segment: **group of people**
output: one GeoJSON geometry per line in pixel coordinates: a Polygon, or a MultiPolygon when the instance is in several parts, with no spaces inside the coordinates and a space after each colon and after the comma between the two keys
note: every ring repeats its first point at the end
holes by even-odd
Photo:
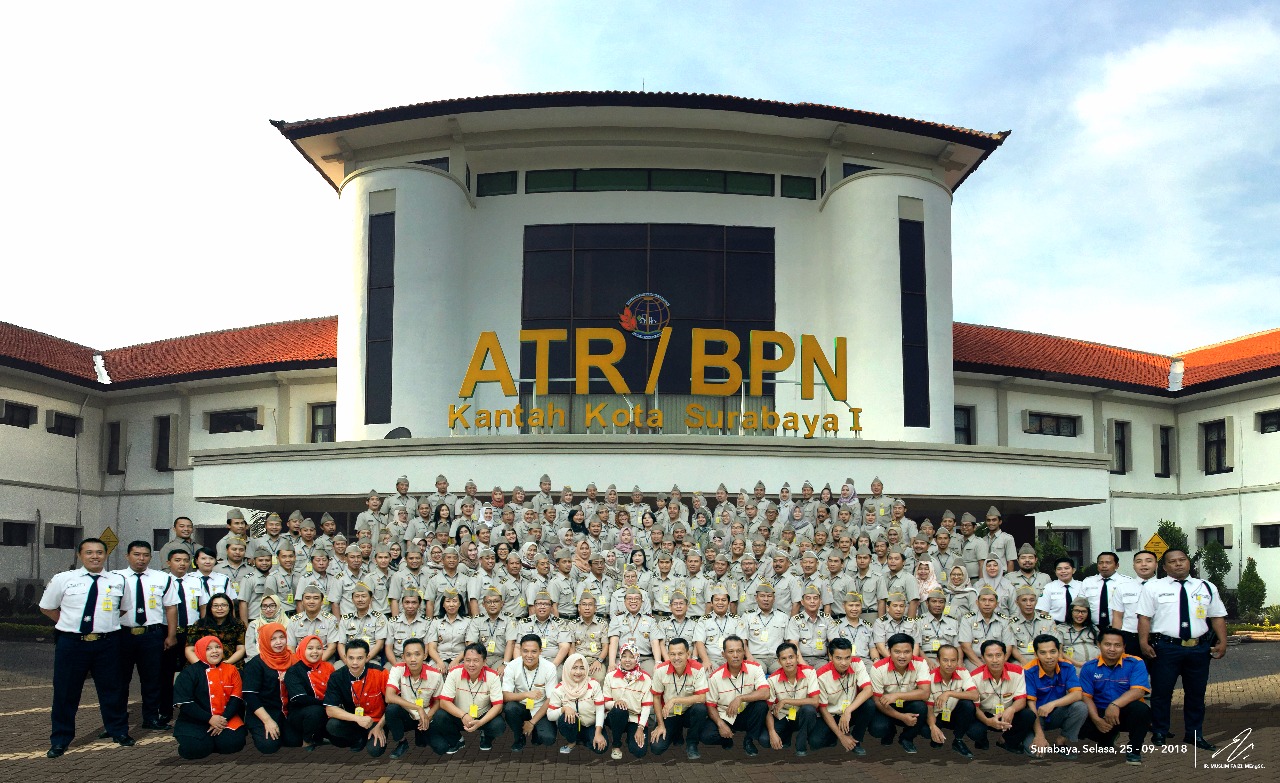
{"type": "Polygon", "coordinates": [[[1143,550],[1133,557],[1134,576],[1121,574],[1116,553],[1098,555],[1098,574],[1077,582],[1075,562],[1063,557],[1045,574],[1031,545],[1016,546],[993,506],[983,519],[944,512],[939,524],[907,518],[905,501],[885,496],[878,478],[860,501],[849,478],[838,495],[805,482],[795,497],[787,485],[771,500],[762,481],[732,499],[722,483],[711,501],[695,491],[688,506],[676,485],[651,508],[638,486],[624,505],[614,485],[578,500],[569,486],[554,500],[546,474],[535,496],[497,489],[482,503],[472,481],[458,497],[440,475],[433,494],[415,499],[404,475],[388,498],[371,490],[349,541],[329,517],[268,515],[258,537],[238,510],[227,513],[228,534],[211,549],[195,545],[191,520],[179,517],[157,564],[146,541],[130,542],[125,570],[105,572],[106,547],[94,538],[80,542],[81,568],[54,576],[40,606],[57,624],[50,759],[66,752],[84,679],[94,676],[107,737],[131,746],[126,699],[135,670],[141,683],[143,728],[172,731],[183,759],[238,752],[250,741],[262,753],[328,744],[400,759],[415,744],[449,756],[473,738],[485,752],[510,727],[513,751],[564,741],[559,753],[662,754],[674,743],[696,760],[705,744],[731,748],[738,733],[744,754],[791,748],[798,757],[829,746],[864,756],[866,734],[914,755],[918,737],[970,759],[996,733],[1005,750],[1030,757],[1071,756],[1085,740],[1107,750],[1126,732],[1125,760],[1138,765],[1148,732],[1157,745],[1169,740],[1171,691],[1180,676],[1186,692],[1185,742],[1212,749],[1202,730],[1209,659],[1225,654],[1225,609],[1212,584],[1190,577],[1187,553],[1169,549],[1157,580],[1157,557],[1143,550]]]}

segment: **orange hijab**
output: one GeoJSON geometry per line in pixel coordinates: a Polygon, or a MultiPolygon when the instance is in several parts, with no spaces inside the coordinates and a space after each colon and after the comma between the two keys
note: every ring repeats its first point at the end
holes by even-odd
{"type": "MultiPolygon", "coordinates": [[[[208,690],[210,712],[214,715],[222,715],[232,697],[243,700],[242,685],[239,673],[233,665],[222,662],[215,666],[209,663],[207,655],[208,647],[214,643],[222,644],[217,637],[210,635],[199,639],[194,646],[197,657],[207,668],[205,673],[208,690]]],[[[237,715],[228,720],[227,728],[234,730],[243,726],[243,720],[237,715]]]]}
{"type": "Polygon", "coordinates": [[[296,649],[297,660],[309,668],[308,676],[316,699],[323,699],[327,690],[329,676],[333,673],[334,667],[328,662],[322,659],[313,665],[306,661],[304,654],[307,646],[312,639],[319,641],[323,644],[323,640],[314,634],[301,639],[296,649]]]}
{"type": "Polygon", "coordinates": [[[260,626],[257,631],[259,656],[268,667],[278,672],[283,672],[299,659],[294,653],[286,647],[283,651],[276,653],[270,649],[271,638],[275,632],[287,633],[286,627],[282,623],[272,622],[260,626]]]}

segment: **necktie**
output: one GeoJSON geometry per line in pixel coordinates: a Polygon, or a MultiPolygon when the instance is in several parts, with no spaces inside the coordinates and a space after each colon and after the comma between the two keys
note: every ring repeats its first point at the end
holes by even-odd
{"type": "Polygon", "coordinates": [[[203,584],[203,592],[206,599],[211,597],[210,588],[210,576],[202,576],[203,584]]]}
{"type": "Polygon", "coordinates": [[[93,581],[86,597],[86,601],[80,627],[80,634],[89,634],[93,632],[94,618],[98,592],[98,580],[101,575],[89,574],[93,581]]]}
{"type": "Polygon", "coordinates": [[[136,580],[134,602],[135,600],[135,623],[138,627],[142,627],[146,625],[146,614],[145,597],[141,573],[135,573],[136,580]]]}
{"type": "Polygon", "coordinates": [[[1071,622],[1071,604],[1073,599],[1072,597],[1070,585],[1068,583],[1065,587],[1066,605],[1064,609],[1064,614],[1062,622],[1067,623],[1071,622]]]}
{"type": "Polygon", "coordinates": [[[1180,580],[1179,623],[1179,638],[1182,640],[1188,640],[1192,638],[1190,623],[1190,619],[1189,600],[1185,580],[1180,580]]]}
{"type": "Polygon", "coordinates": [[[1102,589],[1100,598],[1098,626],[1100,630],[1106,630],[1110,625],[1110,621],[1108,587],[1109,578],[1102,579],[1102,589]]]}
{"type": "Polygon", "coordinates": [[[185,592],[182,581],[180,579],[177,583],[179,601],[178,608],[178,627],[182,629],[186,628],[188,624],[188,616],[185,592]]]}

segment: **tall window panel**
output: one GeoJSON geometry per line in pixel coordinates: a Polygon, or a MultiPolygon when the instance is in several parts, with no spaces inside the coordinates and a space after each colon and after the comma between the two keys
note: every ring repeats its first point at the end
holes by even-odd
{"type": "Polygon", "coordinates": [[[394,292],[395,212],[385,212],[369,216],[367,274],[365,397],[365,424],[390,423],[392,399],[392,348],[394,292]]]}
{"type": "Polygon", "coordinates": [[[930,385],[924,223],[919,220],[899,218],[900,277],[902,334],[902,380],[904,411],[904,427],[929,427],[931,420],[929,392],[930,385]]]}

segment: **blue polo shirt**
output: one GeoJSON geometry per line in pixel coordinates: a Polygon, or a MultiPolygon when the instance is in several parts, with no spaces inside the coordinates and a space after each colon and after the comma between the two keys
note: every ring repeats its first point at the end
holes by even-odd
{"type": "Polygon", "coordinates": [[[1122,656],[1115,666],[1107,666],[1101,657],[1085,662],[1079,674],[1079,680],[1084,693],[1092,698],[1098,711],[1104,710],[1114,701],[1133,687],[1138,687],[1150,694],[1150,680],[1144,661],[1138,657],[1126,654],[1122,656]]]}
{"type": "Polygon", "coordinates": [[[1082,687],[1074,666],[1059,664],[1055,673],[1051,675],[1043,671],[1038,661],[1024,668],[1024,675],[1028,701],[1038,701],[1050,702],[1061,698],[1072,691],[1080,691],[1082,687]]]}

